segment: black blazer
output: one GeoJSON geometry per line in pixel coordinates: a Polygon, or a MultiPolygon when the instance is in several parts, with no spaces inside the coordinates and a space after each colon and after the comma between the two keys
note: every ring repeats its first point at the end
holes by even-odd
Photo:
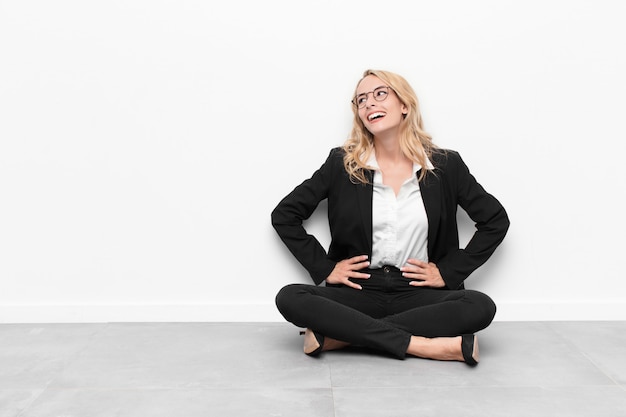
{"type": "MultiPolygon", "coordinates": [[[[373,184],[353,184],[343,166],[344,150],[334,147],[323,165],[308,179],[301,183],[279,203],[272,213],[272,225],[288,248],[309,273],[316,284],[323,282],[331,273],[337,262],[354,256],[366,254],[371,258],[372,248],[372,206],[373,184]],[[328,214],[331,238],[328,254],[316,238],[308,234],[303,226],[303,221],[310,217],[320,202],[328,198],[328,214]]],[[[503,239],[508,229],[509,220],[505,210],[498,200],[484,190],[471,174],[458,153],[450,150],[438,150],[430,157],[434,167],[419,184],[428,220],[428,259],[437,265],[448,289],[462,288],[464,280],[489,258],[503,239]],[[476,224],[476,230],[472,238],[465,248],[459,248],[459,239],[456,218],[457,206],[462,207],[476,224]]],[[[372,172],[368,172],[371,183],[372,172]]]]}

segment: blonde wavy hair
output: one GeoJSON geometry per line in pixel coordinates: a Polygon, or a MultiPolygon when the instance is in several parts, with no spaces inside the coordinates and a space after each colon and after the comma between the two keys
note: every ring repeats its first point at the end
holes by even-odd
{"type": "MultiPolygon", "coordinates": [[[[428,170],[427,158],[429,159],[434,151],[438,149],[432,142],[432,138],[424,129],[417,96],[408,82],[401,76],[388,71],[368,69],[364,72],[355,89],[355,94],[359,84],[365,77],[372,75],[377,77],[393,90],[399,99],[409,110],[401,124],[399,144],[402,152],[412,161],[419,164],[423,167],[420,174],[419,180],[423,179],[428,170]]],[[[371,169],[366,163],[374,150],[373,136],[365,127],[359,116],[357,106],[352,106],[354,117],[352,131],[343,146],[345,153],[343,162],[352,182],[365,184],[369,182],[366,172],[371,169]]]]}

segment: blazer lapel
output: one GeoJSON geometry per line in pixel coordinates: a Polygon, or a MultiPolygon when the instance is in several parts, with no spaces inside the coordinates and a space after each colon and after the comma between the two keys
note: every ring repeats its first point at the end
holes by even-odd
{"type": "MultiPolygon", "coordinates": [[[[434,247],[441,218],[441,183],[439,179],[435,174],[428,172],[425,177],[420,183],[420,189],[428,220],[428,248],[434,247]]],[[[419,178],[420,172],[417,173],[419,178]]]]}
{"type": "Polygon", "coordinates": [[[372,171],[366,171],[366,176],[368,180],[368,184],[354,184],[354,188],[357,195],[357,199],[362,225],[362,229],[364,233],[363,239],[367,244],[368,253],[371,254],[372,248],[372,200],[373,196],[372,171]]]}

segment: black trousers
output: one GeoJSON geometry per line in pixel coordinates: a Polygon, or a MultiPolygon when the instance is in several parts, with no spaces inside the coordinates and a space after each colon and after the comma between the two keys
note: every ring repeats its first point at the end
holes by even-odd
{"type": "Polygon", "coordinates": [[[363,271],[371,274],[370,278],[365,280],[353,279],[364,288],[359,290],[344,286],[319,286],[304,284],[291,284],[282,288],[276,296],[277,308],[286,320],[299,327],[309,328],[331,338],[357,345],[387,352],[399,358],[404,358],[412,335],[428,337],[455,336],[477,332],[487,327],[495,317],[496,307],[491,298],[481,292],[470,290],[448,290],[408,286],[410,280],[403,277],[396,267],[387,267],[363,271]]]}

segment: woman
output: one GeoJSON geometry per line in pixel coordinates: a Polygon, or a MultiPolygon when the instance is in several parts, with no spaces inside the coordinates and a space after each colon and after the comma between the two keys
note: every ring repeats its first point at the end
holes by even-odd
{"type": "Polygon", "coordinates": [[[501,204],[480,186],[456,152],[437,148],[424,130],[416,95],[405,79],[388,71],[367,70],[357,85],[353,101],[354,122],[350,137],[342,147],[333,149],[324,164],[316,172],[285,197],[272,212],[272,224],[282,240],[297,259],[308,271],[316,285],[290,284],[281,289],[276,298],[277,307],[286,320],[305,329],[304,352],[310,355],[350,345],[372,348],[403,359],[407,355],[440,360],[456,360],[475,365],[479,361],[478,340],[473,334],[489,326],[497,309],[491,298],[480,292],[464,289],[463,281],[488,259],[503,239],[509,226],[507,214],[501,204]],[[302,226],[323,199],[327,199],[331,241],[328,252],[302,226]],[[460,248],[456,218],[457,205],[463,208],[476,224],[476,231],[465,248],[460,248]]]}

